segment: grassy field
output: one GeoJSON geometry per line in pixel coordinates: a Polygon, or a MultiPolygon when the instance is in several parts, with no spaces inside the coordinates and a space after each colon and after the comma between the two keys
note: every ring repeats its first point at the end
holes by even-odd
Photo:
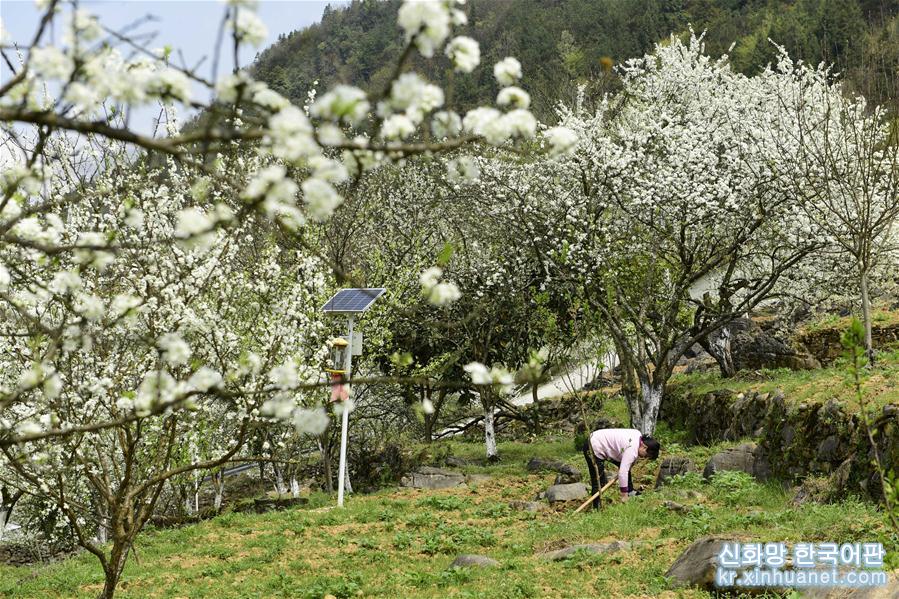
{"type": "MultiPolygon", "coordinates": [[[[694,393],[699,394],[724,388],[739,392],[755,391],[772,393],[776,390],[782,390],[787,401],[794,404],[805,402],[825,402],[834,398],[852,408],[856,408],[855,391],[844,363],[839,360],[833,367],[806,371],[791,371],[786,369],[751,371],[741,371],[731,379],[722,379],[717,370],[675,375],[671,382],[671,387],[686,386],[694,393]]],[[[876,369],[866,372],[863,387],[869,405],[878,407],[890,403],[899,403],[899,349],[880,353],[876,369]]]]}
{"type": "MultiPolygon", "coordinates": [[[[616,503],[599,512],[575,515],[571,504],[534,513],[511,510],[511,500],[529,500],[552,483],[553,474],[528,474],[524,464],[533,456],[557,457],[585,469],[570,439],[545,439],[532,443],[501,443],[501,463],[484,467],[465,466],[467,473],[490,475],[489,479],[461,488],[433,491],[394,488],[363,496],[350,496],[345,510],[330,509],[334,498],[313,494],[308,507],[260,515],[230,514],[180,529],[150,530],[142,534],[119,587],[119,597],[359,597],[676,597],[701,598],[709,595],[699,590],[672,591],[663,574],[680,553],[694,539],[713,532],[762,541],[873,541],[884,535],[883,520],[870,504],[849,500],[836,505],[790,506],[790,493],[774,484],[761,485],[741,473],[727,473],[706,484],[698,475],[689,475],[657,492],[645,494],[626,504],[616,503]],[[637,541],[632,549],[605,556],[577,555],[560,562],[547,561],[540,554],[571,544],[617,540],[637,541]],[[484,554],[500,561],[498,569],[447,569],[459,553],[484,554]],[[676,501],[687,508],[683,513],[669,510],[663,502],[676,501]]],[[[102,574],[94,558],[84,553],[58,564],[17,568],[0,565],[0,597],[94,597],[102,587],[102,574]]],[[[719,446],[683,448],[664,427],[659,433],[668,454],[688,455],[701,464],[719,446]]],[[[468,459],[482,456],[481,443],[448,442],[452,454],[468,459]]],[[[637,469],[636,484],[651,486],[656,465],[650,462],[637,469]]]]}

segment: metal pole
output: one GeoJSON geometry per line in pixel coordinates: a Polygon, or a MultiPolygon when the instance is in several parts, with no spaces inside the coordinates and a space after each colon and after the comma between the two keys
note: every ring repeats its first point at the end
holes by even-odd
{"type": "MultiPolygon", "coordinates": [[[[348,399],[343,402],[342,424],[338,479],[338,507],[343,507],[344,501],[344,492],[346,472],[346,458],[348,427],[348,408],[350,387],[347,383],[348,399]]],[[[349,328],[348,342],[346,360],[346,381],[351,377],[354,317],[350,316],[348,320],[349,328]]]]}

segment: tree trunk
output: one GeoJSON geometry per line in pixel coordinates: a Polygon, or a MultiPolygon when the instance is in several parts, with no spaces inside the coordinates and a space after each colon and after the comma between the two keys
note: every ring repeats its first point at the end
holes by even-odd
{"type": "Polygon", "coordinates": [[[862,308],[863,321],[865,332],[865,352],[870,366],[874,366],[875,358],[873,346],[872,323],[871,305],[869,291],[869,274],[867,270],[863,269],[860,278],[860,285],[862,308]]]}
{"type": "Polygon", "coordinates": [[[727,325],[711,333],[700,341],[700,346],[714,358],[718,365],[722,378],[731,378],[736,374],[731,345],[731,339],[732,335],[727,325]]]}
{"type": "Polygon", "coordinates": [[[434,418],[434,414],[424,414],[424,439],[425,443],[431,443],[433,439],[434,418]]]}
{"type": "Polygon", "coordinates": [[[193,515],[195,512],[195,499],[189,491],[185,485],[183,488],[184,489],[183,494],[185,511],[187,515],[193,515]]]}
{"type": "Polygon", "coordinates": [[[3,487],[0,491],[0,542],[4,538],[5,530],[10,518],[15,505],[19,499],[23,495],[23,491],[18,491],[15,493],[10,493],[7,487],[3,487]]]}
{"type": "Polygon", "coordinates": [[[220,470],[212,474],[212,481],[215,495],[214,498],[214,509],[217,514],[221,509],[225,484],[224,471],[220,470]]]}
{"type": "Polygon", "coordinates": [[[99,597],[101,599],[112,599],[124,568],[128,551],[130,547],[130,542],[119,539],[114,539],[113,545],[107,566],[104,570],[105,578],[104,587],[99,597]]]}
{"type": "Polygon", "coordinates": [[[349,473],[350,468],[349,467],[349,451],[347,457],[347,461],[344,473],[344,488],[345,494],[349,494],[353,493],[352,485],[351,485],[349,473]]]}
{"type": "Polygon", "coordinates": [[[275,477],[275,490],[278,495],[286,495],[287,491],[287,487],[285,485],[282,469],[278,464],[274,463],[272,464],[275,477]]]}
{"type": "Polygon", "coordinates": [[[291,475],[290,480],[290,488],[292,497],[295,498],[299,497],[300,492],[300,488],[299,483],[295,475],[291,475]]]}
{"type": "Polygon", "coordinates": [[[331,468],[329,443],[320,436],[317,440],[321,458],[324,480],[325,478],[325,488],[326,492],[330,493],[334,491],[333,482],[333,477],[331,468]]]}
{"type": "Polygon", "coordinates": [[[493,406],[486,403],[484,403],[484,420],[485,436],[486,454],[488,461],[494,461],[498,460],[498,457],[494,425],[494,413],[493,406]]]}
{"type": "Polygon", "coordinates": [[[95,516],[98,522],[96,537],[97,544],[101,545],[105,544],[109,540],[108,511],[103,499],[96,495],[94,495],[93,503],[95,516]]]}
{"type": "Polygon", "coordinates": [[[664,383],[659,382],[654,376],[652,380],[641,380],[641,413],[636,417],[632,416],[633,424],[637,428],[645,435],[650,435],[654,432],[664,391],[664,383]]]}

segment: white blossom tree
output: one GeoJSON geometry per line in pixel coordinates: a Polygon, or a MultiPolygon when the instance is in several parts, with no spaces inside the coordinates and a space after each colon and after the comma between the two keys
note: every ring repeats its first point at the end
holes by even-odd
{"type": "MultiPolygon", "coordinates": [[[[307,221],[326,221],[343,200],[337,188],[399,157],[451,150],[478,140],[501,147],[535,136],[536,122],[527,109],[527,93],[513,85],[521,76],[521,65],[511,57],[494,66],[494,76],[503,88],[495,107],[478,107],[462,117],[445,104],[444,91],[406,68],[413,51],[429,59],[441,50],[459,73],[470,73],[481,61],[476,41],[461,36],[450,40],[451,28],[467,18],[454,0],[403,2],[397,18],[407,44],[386,87],[369,93],[345,84],[326,91],[301,110],[241,70],[219,78],[218,59],[225,38],[235,46],[261,43],[266,33],[251,0],[230,0],[209,75],[173,65],[169,52],[149,50],[127,32],[110,30],[74,2],[40,0],[43,17],[28,47],[0,49],[12,74],[0,84],[0,125],[15,166],[4,170],[0,200],[0,310],[3,314],[0,386],[0,450],[17,486],[29,493],[49,496],[83,546],[98,557],[107,577],[101,596],[112,597],[135,536],[151,515],[167,480],[199,470],[216,468],[239,454],[249,433],[272,418],[295,423],[298,432],[320,433],[328,421],[323,413],[303,406],[302,390],[317,387],[322,348],[309,310],[325,275],[303,228],[307,221]],[[198,452],[175,452],[182,436],[192,433],[199,417],[218,419],[224,442],[198,452]],[[133,108],[163,102],[166,129],[151,137],[130,129],[128,115],[133,108]],[[178,128],[177,111],[200,110],[190,127],[178,128]],[[59,45],[45,43],[51,26],[65,32],[59,45]],[[278,239],[287,237],[295,248],[285,253],[278,239]],[[196,87],[208,90],[209,99],[197,98],[196,87]],[[107,534],[111,544],[97,543],[107,534]]],[[[440,297],[455,296],[453,285],[444,282],[440,297]]]]}
{"type": "MultiPolygon", "coordinates": [[[[793,62],[782,50],[778,65],[761,76],[771,88],[779,105],[780,122],[774,123],[782,133],[769,146],[782,169],[782,180],[791,181],[804,217],[826,244],[824,260],[817,260],[810,278],[815,281],[853,279],[858,292],[865,331],[865,346],[869,362],[873,364],[875,357],[872,336],[872,284],[889,284],[889,273],[897,268],[899,253],[899,141],[888,110],[881,106],[869,106],[862,96],[849,96],[828,70],[793,62]],[[848,262],[849,273],[842,263],[848,262]]],[[[833,292],[835,285],[824,284],[823,289],[833,292]]]]}

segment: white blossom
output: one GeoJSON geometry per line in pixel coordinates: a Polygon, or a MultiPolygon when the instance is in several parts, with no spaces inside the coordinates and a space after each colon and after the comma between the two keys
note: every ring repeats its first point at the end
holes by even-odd
{"type": "Polygon", "coordinates": [[[455,184],[460,183],[470,183],[478,180],[480,176],[480,170],[475,160],[472,157],[466,156],[451,160],[447,164],[447,177],[448,181],[455,184]]]}
{"type": "Polygon", "coordinates": [[[30,70],[36,74],[48,79],[68,79],[74,68],[74,63],[71,57],[55,46],[49,46],[41,48],[35,48],[31,50],[28,66],[30,70]]]}
{"type": "Polygon", "coordinates": [[[222,375],[218,372],[206,366],[202,366],[188,379],[188,385],[194,389],[201,392],[205,392],[214,387],[219,386],[222,382],[222,375]]]}
{"type": "Polygon", "coordinates": [[[301,434],[306,434],[314,436],[322,434],[328,426],[329,419],[326,413],[321,409],[309,409],[299,408],[294,411],[293,416],[293,422],[297,432],[301,434]]]}
{"type": "Polygon", "coordinates": [[[451,16],[445,2],[438,0],[405,0],[398,13],[398,23],[404,31],[407,42],[414,38],[416,46],[422,55],[429,58],[433,56],[435,49],[442,45],[449,35],[451,26],[451,16]]]}
{"type": "Polygon", "coordinates": [[[503,121],[508,124],[511,135],[528,139],[533,137],[536,132],[537,123],[535,117],[528,111],[520,108],[511,111],[502,117],[503,121]]]}
{"type": "Polygon", "coordinates": [[[78,294],[75,304],[75,310],[79,313],[86,319],[90,321],[100,321],[103,317],[105,312],[105,308],[101,299],[94,294],[78,294]]]}
{"type": "Polygon", "coordinates": [[[550,145],[550,156],[558,156],[570,152],[576,145],[578,141],[577,134],[572,130],[563,126],[558,126],[546,130],[543,134],[550,145]]]}
{"type": "Polygon", "coordinates": [[[261,19],[253,11],[237,9],[235,18],[229,19],[229,26],[235,33],[237,38],[242,41],[245,41],[255,46],[260,46],[265,40],[268,34],[267,28],[261,19]]]}
{"type": "Polygon", "coordinates": [[[415,132],[416,127],[412,120],[407,116],[403,114],[397,114],[389,117],[384,121],[382,128],[382,136],[386,139],[404,139],[415,132]]]}
{"type": "Polygon", "coordinates": [[[181,238],[188,238],[209,231],[213,225],[212,220],[202,211],[198,208],[194,207],[190,207],[182,210],[178,213],[176,231],[176,235],[181,238]]]}
{"type": "Polygon", "coordinates": [[[477,41],[467,36],[457,36],[447,44],[445,51],[446,55],[453,61],[456,71],[467,73],[471,72],[477,67],[480,62],[480,49],[477,41]]]}
{"type": "Polygon", "coordinates": [[[475,135],[483,135],[485,129],[490,123],[500,120],[502,115],[497,109],[490,107],[479,107],[469,111],[463,119],[463,124],[466,131],[475,135]]]}
{"type": "Polygon", "coordinates": [[[433,110],[442,106],[445,100],[443,90],[437,86],[429,83],[415,73],[403,73],[393,83],[391,89],[391,105],[395,110],[406,111],[408,117],[417,123],[421,121],[424,115],[433,110]]]}
{"type": "Polygon", "coordinates": [[[186,364],[192,353],[190,347],[179,334],[172,332],[163,335],[157,340],[157,345],[163,352],[162,358],[170,365],[175,366],[186,364]]]}
{"type": "Polygon", "coordinates": [[[458,135],[462,129],[462,122],[461,118],[457,113],[450,111],[439,111],[433,117],[431,123],[431,131],[436,138],[441,139],[458,135]]]}
{"type": "Polygon", "coordinates": [[[475,385],[488,385],[492,383],[492,378],[490,372],[484,364],[477,362],[470,362],[463,367],[463,371],[467,372],[475,385]]]}
{"type": "Polygon", "coordinates": [[[308,211],[312,218],[319,221],[327,220],[333,213],[336,208],[341,204],[342,198],[330,184],[320,179],[314,178],[310,178],[303,182],[301,186],[308,211]]]}
{"type": "Polygon", "coordinates": [[[528,109],[530,105],[530,95],[522,89],[516,86],[510,86],[502,89],[498,94],[496,102],[499,106],[510,106],[513,108],[528,109]]]}
{"type": "Polygon", "coordinates": [[[315,101],[309,110],[312,115],[320,118],[343,121],[354,126],[367,116],[370,106],[365,93],[357,87],[346,85],[338,85],[315,101]]]}
{"type": "Polygon", "coordinates": [[[295,387],[298,383],[298,372],[296,366],[292,361],[288,360],[282,364],[272,369],[269,374],[269,380],[277,387],[283,389],[290,389],[295,387]]]}
{"type": "Polygon", "coordinates": [[[53,279],[48,286],[51,291],[57,294],[62,295],[74,290],[80,289],[82,285],[82,280],[76,271],[64,270],[56,273],[53,279]]]}
{"type": "Polygon", "coordinates": [[[516,59],[512,57],[507,57],[496,63],[493,70],[495,78],[500,85],[504,87],[514,85],[522,76],[522,68],[520,62],[516,59]]]}
{"type": "Polygon", "coordinates": [[[163,68],[153,74],[147,84],[146,88],[149,93],[165,97],[169,97],[185,103],[189,102],[191,97],[191,90],[190,81],[186,75],[182,72],[173,68],[163,68]]]}

